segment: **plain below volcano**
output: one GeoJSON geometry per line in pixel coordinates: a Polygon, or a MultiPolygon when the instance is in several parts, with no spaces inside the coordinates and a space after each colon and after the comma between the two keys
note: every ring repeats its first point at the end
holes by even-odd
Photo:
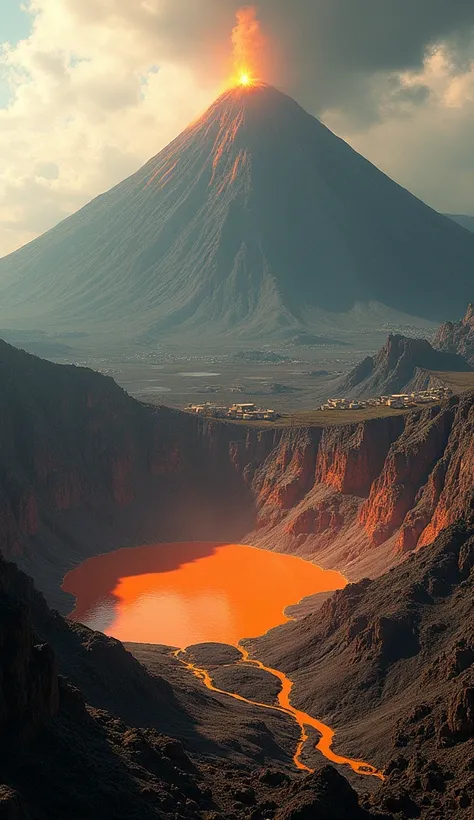
{"type": "Polygon", "coordinates": [[[0,260],[0,322],[62,331],[79,330],[149,343],[172,336],[191,341],[217,338],[292,338],[299,332],[331,334],[417,321],[427,322],[459,318],[471,296],[474,237],[459,225],[437,213],[388,178],[290,98],[269,85],[228,90],[201,117],[139,171],[24,248],[0,260]]]}

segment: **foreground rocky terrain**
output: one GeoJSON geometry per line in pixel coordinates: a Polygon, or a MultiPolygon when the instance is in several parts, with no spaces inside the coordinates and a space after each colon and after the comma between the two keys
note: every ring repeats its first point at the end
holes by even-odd
{"type": "MultiPolygon", "coordinates": [[[[435,544],[377,581],[365,581],[333,596],[319,614],[280,628],[257,642],[259,655],[289,671],[296,682],[294,702],[331,714],[344,740],[359,750],[370,750],[385,768],[385,781],[373,792],[359,796],[336,770],[320,763],[314,775],[300,775],[291,770],[290,757],[275,741],[279,731],[268,716],[249,715],[233,700],[199,691],[193,679],[169,682],[166,662],[158,664],[165,677],[145,670],[118,642],[67,622],[49,609],[26,576],[12,564],[0,559],[0,726],[4,740],[0,756],[0,813],[4,818],[118,818],[143,817],[210,818],[224,817],[285,820],[315,816],[329,820],[420,817],[428,819],[468,817],[474,801],[474,638],[472,618],[474,531],[458,525],[445,532],[435,544]],[[197,744],[196,702],[202,711],[215,715],[212,738],[197,744]],[[244,746],[252,735],[254,747],[244,746]]],[[[243,681],[230,677],[229,690],[238,691],[243,681]]],[[[290,749],[295,741],[289,732],[282,742],[290,749]]]]}
{"type": "MultiPolygon", "coordinates": [[[[266,722],[218,697],[207,703],[207,713],[218,710],[211,737],[204,741],[204,749],[190,739],[189,734],[200,735],[196,720],[196,702],[207,699],[191,681],[172,686],[161,677],[148,673],[118,642],[66,621],[50,610],[29,579],[12,564],[0,559],[0,729],[3,737],[0,752],[0,817],[11,820],[107,818],[121,819],[163,817],[187,818],[248,817],[291,817],[308,803],[329,819],[335,809],[341,818],[378,817],[359,808],[358,797],[341,775],[326,766],[308,780],[289,777],[291,755],[278,747],[266,722]],[[254,742],[238,755],[240,741],[245,749],[246,736],[254,742]]],[[[293,743],[290,729],[287,746],[293,743]]]]}
{"type": "Polygon", "coordinates": [[[474,579],[474,528],[459,524],[443,532],[432,546],[424,548],[374,582],[366,579],[335,594],[318,613],[279,628],[250,644],[253,653],[267,664],[285,671],[295,683],[294,705],[330,721],[337,730],[338,745],[355,754],[363,751],[376,764],[383,766],[388,777],[376,800],[381,807],[400,813],[402,817],[457,818],[474,806],[474,626],[473,609],[474,579]]]}

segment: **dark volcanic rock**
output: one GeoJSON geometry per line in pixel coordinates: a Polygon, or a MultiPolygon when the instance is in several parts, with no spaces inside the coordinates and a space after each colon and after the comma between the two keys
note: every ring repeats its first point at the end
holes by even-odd
{"type": "Polygon", "coordinates": [[[326,766],[314,774],[309,776],[294,788],[292,795],[276,813],[275,820],[320,820],[363,820],[369,816],[359,805],[357,794],[343,777],[330,766],[326,766]]]}

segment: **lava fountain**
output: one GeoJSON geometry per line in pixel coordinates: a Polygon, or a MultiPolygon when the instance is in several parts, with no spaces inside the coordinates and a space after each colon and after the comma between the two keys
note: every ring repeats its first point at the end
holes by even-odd
{"type": "Polygon", "coordinates": [[[260,23],[255,7],[247,6],[238,11],[236,17],[236,24],[232,33],[234,72],[231,82],[231,86],[251,87],[257,84],[260,80],[258,72],[258,67],[267,42],[261,31],[260,23]]]}

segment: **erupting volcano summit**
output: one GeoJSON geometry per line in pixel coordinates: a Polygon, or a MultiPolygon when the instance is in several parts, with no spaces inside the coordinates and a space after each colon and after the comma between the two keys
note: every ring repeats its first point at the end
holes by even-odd
{"type": "Polygon", "coordinates": [[[222,95],[202,116],[138,172],[35,241],[0,261],[0,322],[9,326],[110,331],[149,341],[179,333],[181,338],[214,337],[231,332],[235,338],[278,337],[301,329],[326,330],[335,324],[340,330],[362,320],[366,326],[401,313],[428,320],[456,319],[471,299],[474,264],[474,236],[430,208],[389,179],[285,94],[250,77],[222,95]]]}

